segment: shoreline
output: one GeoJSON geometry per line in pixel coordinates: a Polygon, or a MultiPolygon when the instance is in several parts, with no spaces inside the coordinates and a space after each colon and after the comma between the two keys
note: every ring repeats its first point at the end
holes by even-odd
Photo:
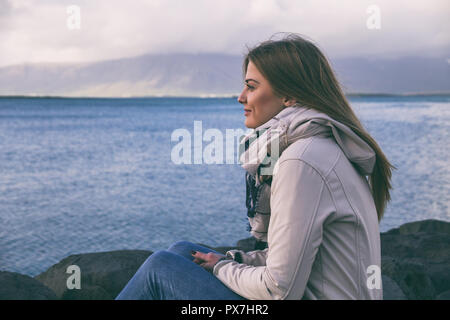
{"type": "MultiPolygon", "coordinates": [[[[152,99],[157,98],[168,99],[228,99],[230,98],[237,99],[240,94],[209,94],[187,95],[164,95],[132,96],[74,96],[52,95],[47,95],[31,94],[29,95],[0,95],[0,99],[152,99]]],[[[422,92],[412,93],[356,93],[348,93],[344,96],[351,98],[374,98],[393,97],[391,98],[400,97],[450,97],[450,92],[428,92],[420,93],[422,92]]]]}
{"type": "MultiPolygon", "coordinates": [[[[411,300],[422,299],[433,300],[437,299],[450,300],[450,239],[450,222],[432,219],[406,223],[396,228],[380,233],[381,245],[381,268],[384,300],[411,300]]],[[[4,270],[0,270],[0,300],[79,300],[108,300],[113,299],[134,274],[139,267],[153,252],[145,250],[117,250],[113,251],[85,253],[70,255],[38,275],[34,277],[4,270]],[[79,266],[81,277],[81,290],[68,289],[67,283],[70,276],[67,272],[68,266],[79,266]]],[[[208,245],[202,244],[222,253],[232,249],[239,249],[245,251],[255,250],[255,238],[247,238],[238,241],[235,246],[223,247],[212,247],[208,245]]]]}

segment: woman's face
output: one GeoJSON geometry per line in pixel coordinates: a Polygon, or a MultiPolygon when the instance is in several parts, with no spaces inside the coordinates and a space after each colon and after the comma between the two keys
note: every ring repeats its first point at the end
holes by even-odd
{"type": "Polygon", "coordinates": [[[249,128],[256,128],[268,121],[280,112],[285,107],[284,102],[285,99],[275,96],[269,83],[262,75],[252,62],[250,60],[247,67],[247,69],[244,89],[238,98],[238,102],[244,105],[244,114],[246,118],[245,122],[245,126],[249,128]]]}

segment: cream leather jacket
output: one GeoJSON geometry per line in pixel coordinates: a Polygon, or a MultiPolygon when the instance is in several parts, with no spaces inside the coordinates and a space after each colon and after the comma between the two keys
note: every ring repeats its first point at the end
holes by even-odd
{"type": "MultiPolygon", "coordinates": [[[[243,264],[229,259],[220,261],[214,266],[213,274],[233,291],[248,299],[382,299],[381,278],[373,285],[373,277],[382,275],[373,273],[381,268],[380,237],[378,220],[375,206],[366,177],[359,174],[348,159],[333,137],[312,136],[308,138],[299,140],[289,146],[281,155],[274,169],[270,200],[271,214],[268,232],[268,249],[245,253],[241,251],[243,264]]],[[[237,250],[232,250],[227,253],[233,257],[237,250]]]]}

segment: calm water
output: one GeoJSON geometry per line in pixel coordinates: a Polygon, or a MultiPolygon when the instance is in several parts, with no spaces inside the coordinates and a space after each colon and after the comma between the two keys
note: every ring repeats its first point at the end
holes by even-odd
{"type": "MultiPolygon", "coordinates": [[[[14,271],[35,276],[70,254],[125,249],[160,250],[181,239],[213,245],[234,245],[237,240],[247,237],[246,222],[244,172],[237,164],[219,164],[175,165],[171,160],[171,150],[178,143],[170,141],[174,129],[183,128],[194,134],[194,121],[202,121],[203,133],[209,128],[217,128],[225,135],[225,129],[244,129],[242,108],[234,99],[152,98],[148,99],[0,99],[0,270],[14,271]]],[[[431,218],[449,220],[450,188],[450,97],[406,97],[378,98],[352,98],[351,103],[359,117],[398,170],[394,171],[392,200],[381,223],[382,232],[407,222],[431,218]]],[[[210,143],[204,141],[203,149],[210,143]]]]}

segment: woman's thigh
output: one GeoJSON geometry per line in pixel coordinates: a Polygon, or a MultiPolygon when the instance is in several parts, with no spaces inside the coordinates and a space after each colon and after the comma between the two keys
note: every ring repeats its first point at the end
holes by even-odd
{"type": "Polygon", "coordinates": [[[116,299],[140,299],[163,300],[240,300],[244,298],[235,293],[227,287],[213,275],[200,266],[192,262],[191,250],[201,251],[206,253],[215,251],[204,247],[183,241],[170,246],[169,250],[158,251],[154,253],[146,260],[116,299]]]}

